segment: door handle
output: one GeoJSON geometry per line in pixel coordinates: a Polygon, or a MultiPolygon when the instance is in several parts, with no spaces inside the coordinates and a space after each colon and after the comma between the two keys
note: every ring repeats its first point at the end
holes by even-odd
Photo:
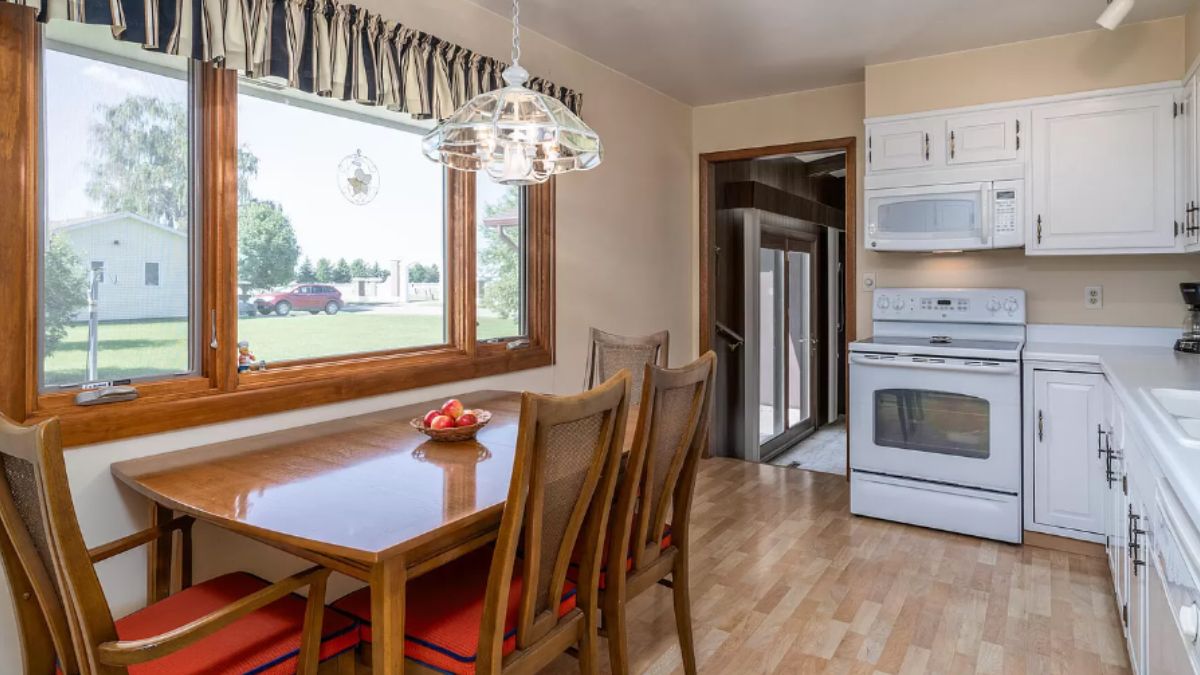
{"type": "Polygon", "coordinates": [[[1039,443],[1044,440],[1044,415],[1042,410],[1038,410],[1037,429],[1039,443]]]}

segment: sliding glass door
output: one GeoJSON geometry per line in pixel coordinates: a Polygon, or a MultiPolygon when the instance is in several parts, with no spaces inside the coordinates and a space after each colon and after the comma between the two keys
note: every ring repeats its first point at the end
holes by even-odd
{"type": "Polygon", "coordinates": [[[758,330],[759,435],[760,455],[764,461],[814,431],[816,419],[815,393],[817,385],[815,368],[818,343],[815,294],[817,287],[816,241],[812,240],[763,232],[759,249],[758,290],[760,294],[758,330]]]}

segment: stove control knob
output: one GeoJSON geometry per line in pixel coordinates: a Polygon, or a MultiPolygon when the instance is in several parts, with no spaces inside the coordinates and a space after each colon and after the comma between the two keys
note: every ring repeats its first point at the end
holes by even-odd
{"type": "Polygon", "coordinates": [[[1018,300],[1014,297],[1010,297],[1005,301],[1004,305],[1004,309],[1010,314],[1015,312],[1018,308],[1018,300]]]}
{"type": "Polygon", "coordinates": [[[886,296],[880,296],[877,301],[877,307],[882,310],[885,310],[889,308],[890,304],[889,298],[886,296]]]}
{"type": "Polygon", "coordinates": [[[905,301],[902,296],[898,296],[894,301],[893,305],[896,310],[902,310],[905,306],[905,301]]]}
{"type": "Polygon", "coordinates": [[[997,298],[993,298],[988,301],[986,306],[989,312],[994,312],[998,311],[1001,307],[1001,301],[997,298]]]}

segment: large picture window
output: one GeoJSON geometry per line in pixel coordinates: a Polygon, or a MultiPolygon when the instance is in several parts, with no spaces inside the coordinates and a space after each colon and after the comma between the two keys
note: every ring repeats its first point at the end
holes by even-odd
{"type": "Polygon", "coordinates": [[[480,340],[499,340],[524,336],[527,330],[526,317],[527,249],[525,200],[527,192],[521,188],[496,184],[484,176],[477,176],[476,187],[477,320],[478,324],[477,335],[480,340]]]}
{"type": "Polygon", "coordinates": [[[100,381],[152,378],[190,373],[195,369],[193,331],[193,239],[189,82],[185,60],[154,59],[132,46],[108,40],[105,53],[65,41],[84,27],[54,22],[48,31],[43,58],[42,144],[44,193],[40,233],[40,323],[41,385],[50,391],[100,381]],[[166,274],[159,276],[159,261],[165,263],[166,274]]]}
{"type": "Polygon", "coordinates": [[[475,174],[445,169],[421,156],[421,136],[435,124],[383,108],[344,102],[239,79],[235,72],[114,42],[108,28],[53,20],[41,25],[29,8],[0,5],[0,65],[7,95],[0,98],[0,120],[18,120],[1,135],[0,281],[12,320],[0,326],[0,412],[20,422],[59,417],[66,445],[78,445],[551,365],[554,358],[554,181],[526,188],[503,187],[475,174]],[[107,383],[129,384],[137,389],[137,399],[95,406],[77,405],[79,391],[107,383]]]}
{"type": "Polygon", "coordinates": [[[393,113],[370,115],[340,102],[316,100],[307,94],[286,94],[243,82],[238,99],[238,234],[239,340],[248,343],[256,358],[270,363],[446,344],[444,171],[420,154],[420,129],[396,124],[393,113]]]}

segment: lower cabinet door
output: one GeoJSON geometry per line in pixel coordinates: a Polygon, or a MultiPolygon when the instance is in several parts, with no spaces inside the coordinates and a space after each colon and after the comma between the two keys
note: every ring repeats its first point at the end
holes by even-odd
{"type": "Polygon", "coordinates": [[[1105,472],[1105,460],[1100,451],[1106,429],[1103,410],[1105,381],[1102,374],[1047,371],[1034,371],[1033,437],[1034,441],[1034,521],[1040,524],[1100,535],[1105,532],[1105,501],[1109,493],[1105,472]]]}

